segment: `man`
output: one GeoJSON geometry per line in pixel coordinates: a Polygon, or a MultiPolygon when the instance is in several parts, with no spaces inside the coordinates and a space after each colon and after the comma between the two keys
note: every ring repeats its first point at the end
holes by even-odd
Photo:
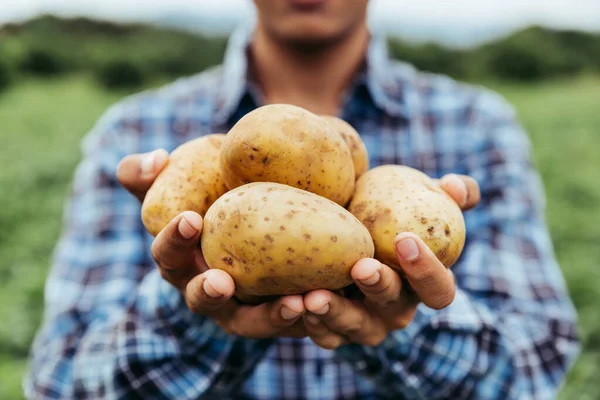
{"type": "Polygon", "coordinates": [[[45,321],[33,347],[32,367],[24,386],[28,398],[259,399],[548,399],[555,396],[578,351],[574,312],[543,219],[543,194],[538,177],[530,163],[528,142],[511,109],[498,95],[441,77],[420,73],[405,64],[389,60],[383,40],[366,29],[367,0],[255,0],[258,18],[255,29],[238,31],[232,38],[222,66],[165,87],[131,97],[109,110],[85,140],[85,156],[77,171],[63,232],[47,284],[45,321]],[[234,282],[224,271],[207,269],[197,245],[202,228],[202,217],[189,211],[177,216],[154,240],[140,222],[140,201],[176,146],[206,133],[225,132],[245,113],[266,103],[291,103],[321,114],[339,115],[358,129],[369,151],[372,166],[394,163],[415,167],[434,177],[465,211],[468,233],[466,248],[459,262],[448,272],[415,234],[401,233],[395,240],[398,259],[406,275],[405,280],[374,259],[360,260],[350,274],[365,298],[354,302],[323,289],[255,306],[243,305],[233,300],[234,282]]]}

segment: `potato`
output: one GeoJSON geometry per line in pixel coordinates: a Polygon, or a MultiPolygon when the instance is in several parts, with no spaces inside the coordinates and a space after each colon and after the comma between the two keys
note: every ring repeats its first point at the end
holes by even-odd
{"type": "Polygon", "coordinates": [[[353,161],[355,173],[355,179],[357,179],[369,169],[369,159],[367,150],[358,132],[347,122],[335,116],[322,115],[321,117],[335,129],[342,137],[348,146],[350,150],[353,161]]]}
{"type": "Polygon", "coordinates": [[[258,108],[243,116],[229,131],[223,143],[220,160],[226,183],[230,189],[252,182],[271,182],[285,184],[311,192],[327,198],[343,206],[347,205],[353,193],[355,182],[355,173],[350,151],[341,136],[328,124],[316,115],[302,108],[291,105],[275,104],[258,108]]]}
{"type": "Polygon", "coordinates": [[[458,259],[464,247],[466,230],[462,212],[454,200],[440,188],[434,181],[421,171],[400,165],[384,165],[370,170],[357,181],[355,194],[348,208],[369,230],[375,245],[375,258],[393,268],[400,269],[394,249],[394,239],[400,232],[413,232],[421,238],[447,268],[451,267],[458,259]]]}
{"type": "Polygon", "coordinates": [[[171,153],[168,163],[158,176],[145,197],[142,207],[142,220],[147,230],[155,237],[174,217],[182,212],[190,210],[198,213],[203,216],[214,201],[227,191],[219,165],[220,146],[226,134],[209,134],[182,144],[171,153]]]}
{"type": "Polygon", "coordinates": [[[283,184],[264,182],[245,184],[230,191],[217,200],[209,209],[205,217],[201,245],[205,259],[209,267],[224,270],[232,276],[239,294],[243,296],[273,296],[298,294],[317,289],[337,290],[351,284],[350,270],[356,262],[363,258],[374,256],[374,246],[367,230],[354,216],[341,206],[321,196],[283,184]]]}

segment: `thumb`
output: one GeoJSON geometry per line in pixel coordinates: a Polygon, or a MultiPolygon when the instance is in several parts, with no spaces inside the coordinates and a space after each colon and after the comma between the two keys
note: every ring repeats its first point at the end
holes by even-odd
{"type": "Polygon", "coordinates": [[[169,155],[167,151],[163,149],[159,149],[148,153],[136,154],[128,155],[122,159],[117,168],[117,179],[121,185],[141,201],[143,201],[146,194],[156,178],[166,165],[168,161],[169,155]]]}

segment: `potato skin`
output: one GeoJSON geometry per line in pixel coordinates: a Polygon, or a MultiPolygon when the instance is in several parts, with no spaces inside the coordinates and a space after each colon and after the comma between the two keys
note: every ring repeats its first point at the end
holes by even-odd
{"type": "Polygon", "coordinates": [[[220,147],[226,134],[209,134],[182,144],[171,153],[168,163],[160,173],[147,193],[142,206],[142,220],[149,233],[155,236],[174,218],[182,212],[190,210],[198,213],[203,216],[214,201],[228,190],[223,179],[219,164],[220,147]]]}
{"type": "Polygon", "coordinates": [[[323,196],[343,206],[347,205],[354,191],[355,175],[351,153],[341,136],[329,125],[316,115],[300,107],[284,104],[274,104],[260,107],[250,112],[240,119],[229,131],[223,144],[220,160],[226,183],[230,189],[252,182],[272,182],[285,184],[323,196]]]}
{"type": "Polygon", "coordinates": [[[357,179],[369,169],[370,162],[367,150],[358,132],[347,122],[335,116],[323,115],[320,117],[323,119],[335,129],[342,137],[348,146],[350,150],[354,166],[355,174],[355,179],[357,179]]]}
{"type": "Polygon", "coordinates": [[[374,253],[373,243],[366,228],[344,208],[326,198],[286,185],[267,182],[246,184],[230,191],[217,200],[206,213],[201,241],[202,252],[209,267],[223,270],[231,275],[236,285],[237,292],[243,296],[264,296],[300,294],[315,289],[337,290],[351,284],[350,270],[356,262],[365,257],[372,257],[374,253]]]}
{"type": "Polygon", "coordinates": [[[357,181],[356,192],[348,208],[369,230],[375,245],[375,258],[393,268],[400,269],[394,249],[393,241],[400,232],[413,232],[420,237],[447,268],[455,264],[462,252],[465,241],[465,224],[463,214],[456,202],[430,178],[422,172],[409,167],[397,165],[383,165],[370,170],[357,181]]]}

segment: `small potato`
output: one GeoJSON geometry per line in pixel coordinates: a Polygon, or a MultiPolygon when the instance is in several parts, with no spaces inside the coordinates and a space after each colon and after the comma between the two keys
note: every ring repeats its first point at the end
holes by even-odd
{"type": "Polygon", "coordinates": [[[285,184],[311,192],[327,198],[343,206],[347,205],[353,193],[355,182],[355,174],[351,153],[341,136],[328,124],[316,115],[300,107],[283,104],[273,104],[255,109],[240,119],[228,133],[223,144],[220,161],[226,183],[230,189],[252,182],[271,182],[285,184]]]}
{"type": "Polygon", "coordinates": [[[320,117],[331,125],[342,137],[350,149],[353,161],[355,173],[355,179],[357,179],[369,169],[369,159],[367,150],[358,132],[347,122],[335,116],[323,115],[320,117]]]}
{"type": "Polygon", "coordinates": [[[219,164],[220,147],[225,136],[224,134],[209,134],[182,144],[171,153],[168,163],[159,175],[147,193],[142,206],[142,220],[149,233],[155,236],[174,218],[184,211],[194,211],[203,216],[215,200],[226,192],[227,188],[223,179],[219,164]]]}
{"type": "Polygon", "coordinates": [[[370,170],[357,181],[356,192],[348,208],[369,230],[375,245],[375,258],[393,268],[400,269],[394,249],[394,239],[400,232],[412,232],[418,235],[436,255],[439,260],[448,268],[455,264],[462,252],[465,241],[465,224],[462,212],[456,202],[437,185],[434,181],[421,171],[400,165],[384,165],[370,170]]]}
{"type": "Polygon", "coordinates": [[[338,290],[353,283],[349,271],[360,259],[374,256],[373,242],[366,228],[348,211],[332,201],[309,192],[281,184],[264,182],[247,184],[232,190],[217,200],[206,213],[201,241],[202,252],[209,267],[223,270],[231,275],[236,285],[237,293],[243,298],[250,296],[266,296],[300,294],[311,290],[320,289],[338,290]]]}

